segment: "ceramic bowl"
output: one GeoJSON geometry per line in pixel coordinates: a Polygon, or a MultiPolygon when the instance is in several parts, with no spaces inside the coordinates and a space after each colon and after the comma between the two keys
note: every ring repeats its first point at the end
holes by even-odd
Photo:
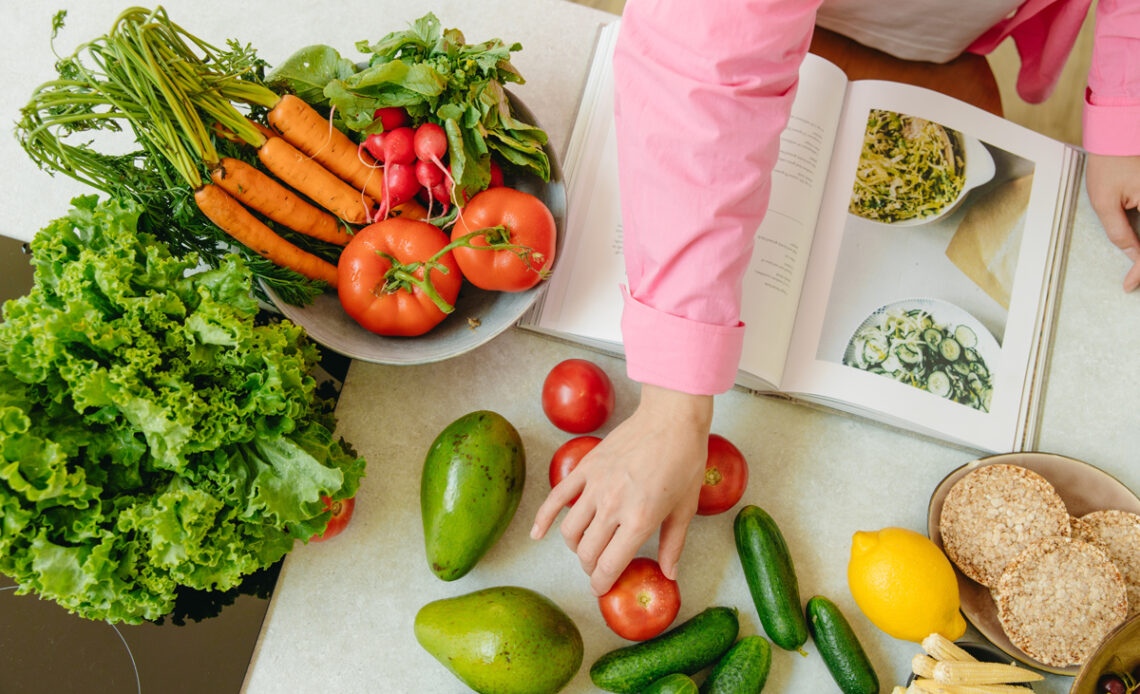
{"type": "MultiPolygon", "coordinates": [[[[928,508],[928,536],[941,549],[940,518],[943,503],[951,487],[970,471],[981,466],[1001,463],[1021,466],[1039,474],[1054,486],[1072,516],[1080,516],[1096,510],[1117,509],[1140,514],[1140,499],[1127,486],[1093,465],[1061,455],[1039,452],[1020,452],[989,456],[972,461],[950,473],[934,490],[928,508]]],[[[958,581],[962,612],[968,622],[1001,651],[1033,668],[1059,675],[1076,675],[1078,667],[1057,667],[1043,664],[1016,647],[1006,635],[997,616],[996,606],[988,588],[970,579],[954,567],[958,581]]]]}
{"type": "MultiPolygon", "coordinates": [[[[330,349],[353,359],[391,365],[415,365],[443,361],[468,352],[486,343],[512,326],[528,311],[549,282],[542,282],[533,288],[520,292],[485,291],[465,282],[455,305],[455,310],[429,332],[419,337],[387,337],[368,332],[344,312],[335,291],[326,291],[306,307],[287,304],[267,288],[267,293],[282,315],[304,328],[312,339],[330,349]]],[[[548,182],[533,176],[507,179],[505,184],[539,197],[553,213],[557,228],[557,241],[553,272],[557,270],[565,233],[566,199],[561,169],[549,146],[546,150],[551,166],[551,176],[548,182]]],[[[537,123],[532,114],[520,100],[511,95],[511,101],[517,115],[524,121],[537,123]]]]}

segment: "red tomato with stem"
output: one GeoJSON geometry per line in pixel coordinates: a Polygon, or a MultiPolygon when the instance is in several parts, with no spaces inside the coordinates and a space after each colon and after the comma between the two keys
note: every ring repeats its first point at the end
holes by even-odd
{"type": "Polygon", "coordinates": [[[338,295],[345,312],[367,330],[381,335],[398,336],[416,336],[428,332],[452,311],[462,283],[462,275],[451,253],[444,250],[448,242],[447,234],[430,223],[401,217],[392,217],[365,227],[358,232],[341,253],[338,263],[338,295]]]}
{"type": "Polygon", "coordinates": [[[333,512],[324,532],[312,537],[311,541],[318,542],[330,539],[341,533],[350,521],[353,514],[355,503],[355,497],[336,501],[325,495],[322,500],[325,504],[324,510],[333,512]]]}
{"type": "Polygon", "coordinates": [[[543,202],[534,195],[502,185],[479,192],[463,207],[451,235],[453,244],[465,238],[465,244],[452,250],[466,279],[481,289],[503,291],[521,291],[531,288],[548,276],[555,257],[557,229],[553,215],[543,202]]]}
{"type": "Polygon", "coordinates": [[[615,404],[615,393],[613,385],[605,371],[592,362],[582,359],[567,359],[554,366],[544,380],[542,391],[542,403],[543,411],[555,426],[570,433],[583,434],[595,431],[603,425],[613,411],[615,404]]]}
{"type": "MultiPolygon", "coordinates": [[[[549,470],[549,480],[552,488],[561,482],[578,465],[582,458],[601,442],[601,438],[594,436],[578,436],[564,443],[555,451],[552,457],[549,470]]],[[[567,504],[571,507],[578,498],[577,496],[567,504]]]]}
{"type": "Polygon", "coordinates": [[[704,480],[700,491],[697,513],[701,515],[713,515],[722,513],[735,505],[742,497],[748,482],[749,470],[746,460],[738,448],[722,436],[715,434],[710,434],[708,442],[708,452],[704,480]]]}
{"type": "Polygon", "coordinates": [[[607,625],[622,638],[633,641],[644,641],[660,634],[673,622],[679,611],[681,601],[678,583],[665,576],[656,560],[644,557],[638,557],[632,560],[608,592],[598,598],[600,610],[607,625]]]}

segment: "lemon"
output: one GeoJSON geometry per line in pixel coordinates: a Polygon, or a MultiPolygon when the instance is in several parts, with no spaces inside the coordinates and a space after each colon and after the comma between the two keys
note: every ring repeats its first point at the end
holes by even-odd
{"type": "Polygon", "coordinates": [[[848,569],[848,583],[855,602],[873,624],[892,637],[917,642],[936,632],[951,640],[959,638],[965,633],[966,623],[959,611],[960,604],[957,580],[953,568],[944,553],[928,538],[912,530],[891,527],[872,532],[861,531],[854,533],[848,569]]]}

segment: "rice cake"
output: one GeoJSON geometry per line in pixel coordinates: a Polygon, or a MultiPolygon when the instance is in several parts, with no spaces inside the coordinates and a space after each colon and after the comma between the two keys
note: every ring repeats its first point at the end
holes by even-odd
{"type": "Polygon", "coordinates": [[[1070,516],[1063,501],[1051,484],[1037,473],[1020,466],[1005,464],[983,465],[968,473],[952,486],[945,499],[940,516],[940,530],[943,547],[947,555],[966,576],[989,588],[995,585],[1006,566],[1031,544],[1048,537],[1071,536],[1070,516]]]}
{"type": "Polygon", "coordinates": [[[1006,568],[993,591],[999,620],[1011,643],[1041,663],[1058,667],[1078,666],[1089,657],[1103,638],[1126,618],[1128,607],[1124,579],[1105,551],[1090,543],[1066,537],[1049,537],[1029,546],[1006,568]]]}
{"type": "Polygon", "coordinates": [[[1080,517],[1079,522],[1073,526],[1074,537],[1093,543],[1105,550],[1112,561],[1120,571],[1125,581],[1129,604],[1129,615],[1140,613],[1140,515],[1120,510],[1101,510],[1092,512],[1080,517]]]}

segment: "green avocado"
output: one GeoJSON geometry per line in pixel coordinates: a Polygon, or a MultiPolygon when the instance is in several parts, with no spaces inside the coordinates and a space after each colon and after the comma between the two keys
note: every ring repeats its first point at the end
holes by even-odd
{"type": "Polygon", "coordinates": [[[422,472],[420,497],[426,554],[429,567],[441,580],[452,581],[467,574],[502,535],[517,510],[525,482],[525,454],[521,439],[515,428],[501,415],[490,411],[476,411],[459,418],[443,430],[436,438],[427,454],[422,472]]]}
{"type": "Polygon", "coordinates": [[[570,617],[552,601],[537,592],[522,587],[504,586],[483,589],[467,594],[428,603],[419,610],[414,621],[415,636],[420,645],[468,686],[481,694],[553,694],[561,690],[576,674],[583,660],[583,644],[580,632],[570,617]]]}

